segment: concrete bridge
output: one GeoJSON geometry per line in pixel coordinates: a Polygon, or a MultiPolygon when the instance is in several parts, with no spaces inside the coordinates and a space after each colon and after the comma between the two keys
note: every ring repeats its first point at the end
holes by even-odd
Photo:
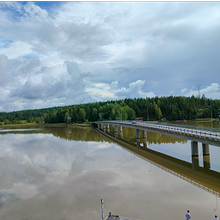
{"type": "Polygon", "coordinates": [[[175,125],[169,125],[157,123],[142,122],[130,121],[120,121],[116,120],[114,121],[100,121],[94,122],[98,127],[98,129],[101,129],[105,131],[105,132],[109,132],[109,126],[114,126],[115,132],[116,136],[117,135],[119,130],[119,136],[122,131],[123,127],[127,127],[131,128],[136,129],[136,138],[139,139],[141,135],[141,131],[142,133],[142,137],[145,138],[147,137],[146,131],[158,133],[166,135],[172,136],[189,140],[191,140],[194,146],[199,144],[197,143],[200,142],[204,144],[205,145],[209,145],[220,146],[220,133],[216,132],[208,131],[198,127],[191,128],[183,127],[175,125]]]}

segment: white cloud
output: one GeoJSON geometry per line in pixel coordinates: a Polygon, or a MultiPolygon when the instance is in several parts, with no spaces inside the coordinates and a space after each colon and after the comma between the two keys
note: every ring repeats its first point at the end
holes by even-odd
{"type": "Polygon", "coordinates": [[[9,47],[8,48],[4,48],[0,49],[0,54],[2,54],[6,55],[9,59],[13,59],[18,58],[23,56],[27,56],[32,53],[31,46],[28,44],[24,42],[20,42],[19,41],[11,43],[9,47]]]}
{"type": "Polygon", "coordinates": [[[142,91],[142,87],[144,86],[145,82],[146,81],[138,80],[135,82],[133,82],[129,84],[129,88],[127,89],[124,87],[120,89],[116,90],[116,94],[120,97],[124,98],[128,97],[135,98],[144,98],[148,97],[151,98],[157,96],[152,92],[148,92],[146,93],[142,91]]]}
{"type": "Polygon", "coordinates": [[[100,144],[96,147],[99,149],[106,149],[112,147],[109,143],[103,143],[105,144],[100,144]]]}
{"type": "Polygon", "coordinates": [[[117,81],[113,82],[109,85],[109,84],[100,83],[94,84],[94,87],[87,88],[86,91],[90,93],[93,96],[99,97],[99,96],[103,98],[103,100],[107,100],[111,99],[115,100],[116,99],[123,99],[127,97],[136,98],[134,97],[138,98],[155,97],[156,95],[152,92],[148,92],[146,93],[142,91],[142,87],[144,86],[145,82],[145,81],[138,80],[135,82],[133,82],[129,84],[129,88],[122,87],[120,88],[117,81]]]}

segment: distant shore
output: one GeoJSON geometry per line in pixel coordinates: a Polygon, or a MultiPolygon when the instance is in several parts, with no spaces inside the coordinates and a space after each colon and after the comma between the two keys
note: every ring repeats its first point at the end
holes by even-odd
{"type": "Polygon", "coordinates": [[[14,124],[0,125],[0,129],[2,127],[13,127],[28,126],[37,126],[52,127],[63,127],[72,126],[70,127],[75,126],[88,127],[92,127],[92,123],[90,124],[82,124],[76,123],[68,125],[65,123],[57,123],[53,124],[39,123],[26,123],[22,124],[14,124]]]}
{"type": "MultiPolygon", "coordinates": [[[[0,128],[7,127],[12,127],[35,126],[53,127],[62,127],[73,126],[88,127],[92,127],[92,122],[90,123],[75,123],[67,125],[66,123],[47,123],[49,124],[45,123],[30,123],[12,124],[0,125],[0,128]]],[[[202,122],[200,123],[206,122],[210,122],[211,124],[211,118],[197,118],[199,119],[191,120],[186,120],[168,121],[163,121],[165,122],[176,123],[180,123],[184,121],[185,122],[202,122]]],[[[212,121],[215,122],[220,122],[220,119],[218,118],[213,118],[212,121]]]]}

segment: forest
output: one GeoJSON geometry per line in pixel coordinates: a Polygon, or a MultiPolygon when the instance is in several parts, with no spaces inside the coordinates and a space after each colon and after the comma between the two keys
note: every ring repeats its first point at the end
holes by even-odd
{"type": "Polygon", "coordinates": [[[139,98],[109,101],[103,102],[98,102],[76,105],[64,106],[40,109],[16,111],[12,112],[0,112],[0,125],[9,124],[32,123],[87,123],[102,120],[133,120],[138,117],[142,117],[144,121],[163,120],[173,121],[178,120],[193,120],[201,118],[217,118],[220,111],[220,100],[214,99],[216,100],[209,99],[204,96],[198,97],[193,96],[189,97],[179,96],[159,97],[149,98],[139,98]]]}

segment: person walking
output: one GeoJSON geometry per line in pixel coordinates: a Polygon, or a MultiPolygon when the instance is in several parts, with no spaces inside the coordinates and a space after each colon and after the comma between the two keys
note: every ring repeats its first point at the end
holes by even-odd
{"type": "Polygon", "coordinates": [[[214,220],[218,220],[218,218],[216,214],[214,220]]]}
{"type": "Polygon", "coordinates": [[[186,216],[186,220],[190,220],[191,218],[191,216],[188,209],[185,215],[186,216]]]}

